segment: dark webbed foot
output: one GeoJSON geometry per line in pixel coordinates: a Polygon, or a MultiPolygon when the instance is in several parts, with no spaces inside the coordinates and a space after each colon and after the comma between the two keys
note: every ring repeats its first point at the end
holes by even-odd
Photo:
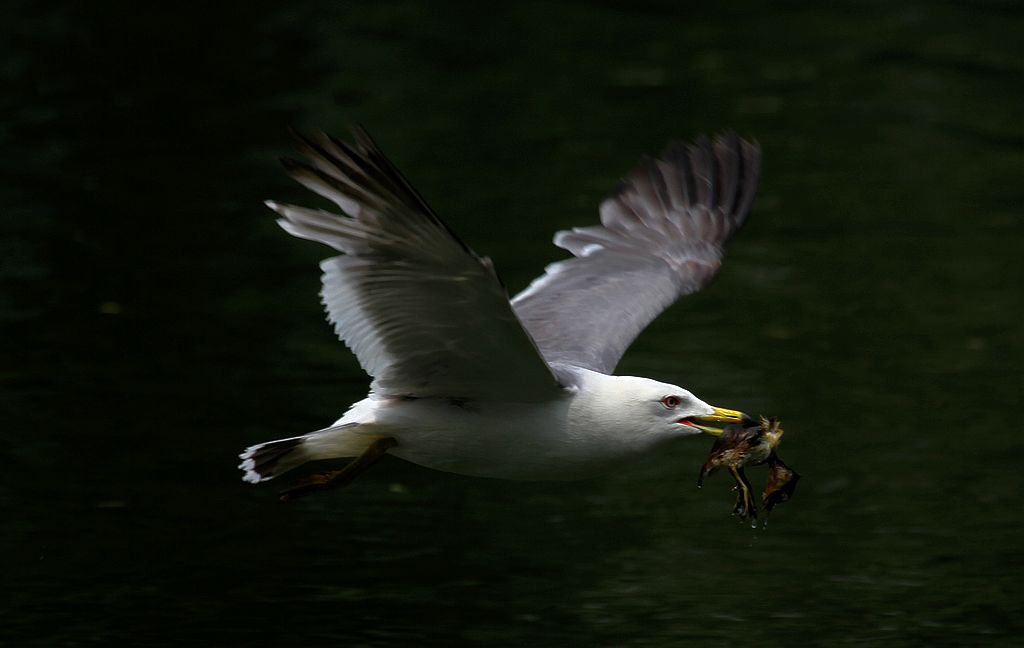
{"type": "Polygon", "coordinates": [[[313,492],[346,486],[353,481],[381,459],[386,454],[387,450],[397,445],[396,439],[388,437],[375,440],[362,454],[347,465],[343,469],[310,475],[298,481],[294,486],[280,492],[279,501],[284,502],[289,501],[313,492]]]}
{"type": "MultiPolygon", "coordinates": [[[[290,487],[279,492],[279,501],[283,502],[291,500],[316,491],[339,487],[346,485],[336,480],[344,473],[344,469],[312,474],[298,480],[290,487]]],[[[351,482],[350,478],[347,483],[351,482]]]]}

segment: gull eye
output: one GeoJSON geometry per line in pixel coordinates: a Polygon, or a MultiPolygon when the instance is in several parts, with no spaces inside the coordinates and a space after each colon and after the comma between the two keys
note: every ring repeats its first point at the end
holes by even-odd
{"type": "Polygon", "coordinates": [[[661,400],[661,404],[668,409],[674,409],[678,407],[681,403],[681,399],[677,396],[666,396],[661,400]]]}

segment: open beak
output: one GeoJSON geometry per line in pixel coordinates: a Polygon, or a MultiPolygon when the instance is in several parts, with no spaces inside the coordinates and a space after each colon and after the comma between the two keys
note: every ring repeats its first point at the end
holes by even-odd
{"type": "Polygon", "coordinates": [[[733,410],[715,407],[713,413],[709,415],[696,417],[688,417],[679,421],[679,423],[695,428],[707,434],[717,437],[721,435],[725,426],[731,424],[739,424],[745,427],[757,425],[756,421],[747,414],[733,410]]]}

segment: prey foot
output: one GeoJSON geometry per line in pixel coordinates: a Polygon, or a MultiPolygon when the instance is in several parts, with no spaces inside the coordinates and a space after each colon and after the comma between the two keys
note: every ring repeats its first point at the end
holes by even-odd
{"type": "Polygon", "coordinates": [[[734,490],[738,491],[736,504],[733,513],[743,520],[757,517],[757,507],[753,495],[753,489],[744,472],[742,467],[730,466],[728,468],[736,483],[734,490]]]}

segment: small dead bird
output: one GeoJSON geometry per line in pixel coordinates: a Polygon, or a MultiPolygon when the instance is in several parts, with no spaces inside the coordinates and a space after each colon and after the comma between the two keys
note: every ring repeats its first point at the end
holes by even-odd
{"type": "Polygon", "coordinates": [[[744,472],[744,466],[769,464],[769,473],[762,498],[765,509],[770,512],[777,505],[791,498],[800,476],[779,459],[775,450],[784,432],[777,418],[768,419],[761,417],[760,424],[744,428],[737,424],[727,425],[715,442],[708,457],[702,466],[697,485],[702,487],[704,479],[720,467],[726,467],[736,482],[737,500],[734,513],[742,519],[757,518],[757,506],[754,500],[753,489],[744,472]]]}

